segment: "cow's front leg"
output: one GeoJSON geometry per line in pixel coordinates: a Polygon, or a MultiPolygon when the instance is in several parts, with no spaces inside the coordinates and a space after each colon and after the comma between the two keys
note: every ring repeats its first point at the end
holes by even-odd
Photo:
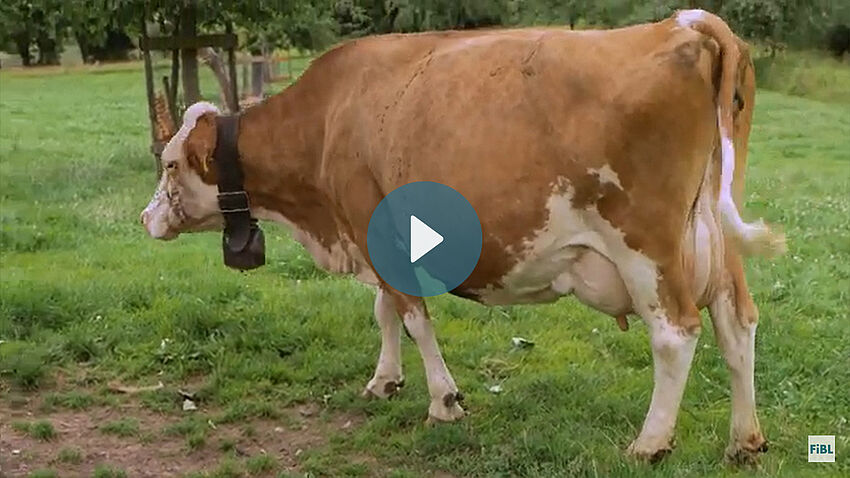
{"type": "Polygon", "coordinates": [[[379,359],[374,375],[365,388],[363,395],[369,397],[388,398],[397,392],[404,385],[404,379],[402,373],[400,334],[400,328],[401,324],[397,314],[394,299],[385,289],[379,287],[376,296],[374,307],[374,314],[381,331],[382,342],[379,359]]]}
{"type": "Polygon", "coordinates": [[[742,271],[732,268],[732,278],[727,282],[729,286],[720,291],[710,307],[711,316],[718,344],[726,361],[731,374],[732,409],[730,427],[730,443],[726,450],[726,459],[738,463],[754,463],[759,453],[767,450],[767,443],[761,432],[756,411],[754,381],[754,347],[757,318],[757,310],[746,290],[742,271]]]}
{"type": "Polygon", "coordinates": [[[402,316],[404,324],[409,334],[416,344],[423,359],[431,402],[429,408],[429,422],[439,421],[444,422],[454,421],[463,417],[464,412],[459,403],[463,397],[458,391],[456,384],[445,364],[437,343],[434,331],[423,300],[417,297],[395,296],[398,313],[402,316]]]}

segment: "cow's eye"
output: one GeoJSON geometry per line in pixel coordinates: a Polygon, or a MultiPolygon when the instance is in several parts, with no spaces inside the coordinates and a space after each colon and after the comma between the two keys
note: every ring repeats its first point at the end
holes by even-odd
{"type": "Polygon", "coordinates": [[[177,164],[176,162],[171,162],[166,164],[166,168],[169,170],[173,170],[176,168],[177,164]]]}

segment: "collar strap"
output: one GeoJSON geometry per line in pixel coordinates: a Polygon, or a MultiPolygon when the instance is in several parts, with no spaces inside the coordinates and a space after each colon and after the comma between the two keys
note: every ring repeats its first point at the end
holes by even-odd
{"type": "Polygon", "coordinates": [[[223,215],[225,224],[223,238],[224,261],[226,265],[243,270],[256,268],[264,264],[264,238],[256,220],[251,216],[249,197],[243,186],[244,177],[239,160],[238,145],[239,115],[216,117],[216,144],[213,156],[217,170],[218,194],[219,208],[223,215]]]}

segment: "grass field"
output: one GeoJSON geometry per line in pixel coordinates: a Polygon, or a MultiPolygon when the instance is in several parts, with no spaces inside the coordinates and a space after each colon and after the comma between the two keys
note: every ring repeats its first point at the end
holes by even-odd
{"type": "Polygon", "coordinates": [[[651,357],[645,327],[636,320],[628,333],[620,332],[614,321],[566,299],[552,305],[488,308],[448,296],[429,301],[446,360],[466,398],[469,415],[459,424],[425,427],[428,396],[416,346],[404,340],[406,388],[391,402],[367,401],[359,395],[375,366],[381,338],[372,316],[373,291],[351,279],[325,275],[283,229],[266,226],[269,266],[244,275],[222,266],[218,234],[187,236],[169,244],[149,240],[137,220],[155,185],[141,70],[39,75],[0,74],[0,422],[0,469],[17,476],[165,476],[192,472],[191,476],[748,476],[848,476],[850,472],[850,312],[850,105],[760,91],[751,146],[748,215],[783,225],[790,241],[790,253],[776,261],[753,260],[747,265],[750,285],[761,311],[756,364],[757,399],[764,433],[772,445],[758,469],[734,469],[722,463],[729,422],[728,374],[708,324],[704,329],[681,410],[675,453],[656,466],[633,462],[622,453],[643,422],[652,387],[651,357]],[[837,435],[838,463],[809,465],[806,460],[807,434],[837,435]],[[146,386],[161,382],[164,388],[128,394],[114,393],[115,385],[146,386]],[[519,335],[537,343],[532,349],[513,350],[510,338],[519,335]],[[199,410],[182,412],[180,389],[191,395],[199,410]],[[495,383],[503,386],[500,395],[487,391],[495,383]]]}

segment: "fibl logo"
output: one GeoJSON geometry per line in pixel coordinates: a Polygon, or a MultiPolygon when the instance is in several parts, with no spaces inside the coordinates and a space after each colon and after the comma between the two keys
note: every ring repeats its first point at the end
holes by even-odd
{"type": "Polygon", "coordinates": [[[835,462],[835,456],[836,452],[835,439],[835,435],[808,435],[808,462],[835,462]]]}

